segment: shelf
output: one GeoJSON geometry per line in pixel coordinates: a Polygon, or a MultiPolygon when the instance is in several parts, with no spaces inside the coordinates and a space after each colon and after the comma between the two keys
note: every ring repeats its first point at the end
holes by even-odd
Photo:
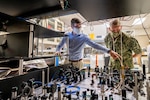
{"type": "MultiPolygon", "coordinates": [[[[16,59],[16,56],[21,57],[27,57],[32,56],[33,50],[33,40],[31,39],[40,38],[48,38],[61,37],[65,36],[64,33],[65,32],[59,32],[48,29],[30,22],[23,18],[19,17],[14,17],[1,13],[0,14],[0,26],[1,24],[0,30],[2,34],[1,35],[1,39],[2,38],[0,42],[4,40],[5,39],[2,35],[3,34],[7,34],[7,42],[9,46],[9,50],[5,50],[4,55],[2,51],[1,54],[3,57],[4,58],[15,57],[16,59]],[[15,42],[15,46],[14,44],[15,42]]],[[[45,46],[49,46],[50,45],[54,47],[55,48],[58,44],[58,42],[46,41],[44,41],[45,46]]],[[[41,45],[42,41],[39,41],[40,45],[41,45]]],[[[35,44],[34,45],[38,46],[39,45],[35,44]]],[[[48,48],[44,48],[42,49],[46,49],[48,48]]],[[[55,51],[51,51],[49,52],[53,52],[55,51]]]]}
{"type": "Polygon", "coordinates": [[[41,26],[35,25],[35,37],[40,38],[50,38],[57,37],[61,37],[65,36],[64,33],[65,32],[59,32],[47,29],[41,26]]]}
{"type": "Polygon", "coordinates": [[[30,25],[34,25],[34,31],[33,29],[34,33],[34,36],[40,38],[47,38],[58,37],[62,37],[64,36],[64,32],[59,32],[51,30],[35,24],[29,22],[24,19],[19,17],[17,18],[18,17],[14,17],[1,13],[0,14],[0,19],[1,23],[5,23],[4,25],[6,26],[2,28],[1,27],[0,31],[6,31],[10,33],[15,33],[26,32],[30,32],[30,25]]]}
{"type": "Polygon", "coordinates": [[[6,31],[10,33],[14,33],[25,32],[29,31],[30,23],[26,21],[25,20],[20,18],[14,17],[1,13],[0,14],[0,24],[3,24],[4,26],[5,27],[1,27],[0,30],[0,31],[4,31],[5,32],[6,31]]]}
{"type": "MultiPolygon", "coordinates": [[[[43,52],[56,52],[56,50],[52,50],[51,49],[47,50],[43,50],[43,52]]],[[[60,50],[60,52],[65,52],[67,50],[60,50]]],[[[38,50],[38,52],[42,52],[42,50],[38,50]]]]}
{"type": "MultiPolygon", "coordinates": [[[[56,52],[56,50],[50,50],[52,49],[48,50],[43,50],[43,52],[56,52]]],[[[38,52],[42,52],[42,50],[38,50],[38,52]]]]}
{"type": "Polygon", "coordinates": [[[47,21],[51,24],[55,24],[55,20],[51,18],[52,19],[50,19],[47,21]]]}
{"type": "MultiPolygon", "coordinates": [[[[44,39],[43,44],[45,44],[56,45],[60,44],[55,42],[45,40],[44,39]]],[[[39,43],[42,44],[42,40],[39,40],[39,43]]]]}
{"type": "MultiPolygon", "coordinates": [[[[17,61],[18,63],[18,60],[23,59],[24,61],[28,60],[39,59],[52,58],[57,57],[59,57],[54,55],[54,54],[50,54],[48,55],[44,56],[46,55],[38,55],[35,57],[1,57],[0,59],[0,63],[7,63],[11,61],[17,61]]],[[[64,56],[69,56],[67,55],[61,55],[64,56]]]]}
{"type": "MultiPolygon", "coordinates": [[[[23,82],[27,81],[32,78],[36,79],[40,81],[41,77],[41,76],[38,75],[42,75],[41,72],[43,70],[34,70],[36,69],[30,70],[26,70],[23,63],[21,62],[28,61],[34,64],[35,62],[30,60],[38,59],[40,59],[35,61],[43,61],[47,63],[36,63],[37,66],[41,68],[44,68],[50,66],[54,66],[56,56],[54,54],[55,50],[53,50],[53,48],[54,46],[52,48],[52,50],[41,50],[44,51],[46,55],[36,55],[35,57],[34,52],[35,54],[37,49],[36,47],[39,45],[35,44],[34,43],[34,39],[37,40],[39,40],[35,38],[45,38],[62,37],[64,36],[63,32],[58,32],[44,28],[44,27],[28,22],[25,19],[8,16],[4,14],[4,15],[0,13],[0,30],[3,31],[3,34],[8,34],[6,35],[1,35],[0,43],[2,44],[2,47],[5,46],[5,49],[1,48],[0,66],[3,67],[7,66],[6,67],[8,70],[5,75],[6,75],[4,80],[5,84],[5,86],[2,86],[3,83],[1,82],[0,88],[1,88],[3,93],[2,97],[4,97],[4,93],[6,94],[6,98],[8,96],[12,87],[12,86],[14,82],[17,87],[21,85],[17,85],[16,80],[20,79],[17,77],[21,77],[19,83],[25,81],[23,82]],[[14,79],[10,82],[6,82],[5,79],[8,81],[10,79],[14,79]],[[32,74],[37,71],[40,71],[40,73],[32,74]],[[9,93],[8,92],[7,94],[5,90],[9,91],[9,93]],[[12,68],[14,69],[8,69],[8,67],[12,68]],[[10,83],[12,84],[8,84],[8,83],[10,83]],[[15,82],[14,80],[15,77],[15,82]],[[2,88],[4,87],[5,89],[2,88]],[[35,74],[35,78],[34,76],[35,74]]],[[[49,41],[45,41],[43,42],[51,45],[57,45],[59,44],[54,42],[49,41]]],[[[37,43],[39,42],[37,41],[36,41],[37,43]]]]}

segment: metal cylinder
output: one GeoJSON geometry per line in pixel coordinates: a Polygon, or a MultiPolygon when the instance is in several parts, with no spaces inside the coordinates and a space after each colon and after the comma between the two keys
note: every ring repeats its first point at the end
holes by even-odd
{"type": "Polygon", "coordinates": [[[42,73],[42,87],[44,87],[45,81],[45,72],[43,68],[42,73]]]}
{"type": "Polygon", "coordinates": [[[150,88],[148,80],[146,83],[147,91],[147,100],[150,100],[150,88]]]}
{"type": "Polygon", "coordinates": [[[90,65],[88,68],[88,77],[90,77],[90,65]]]}
{"type": "Polygon", "coordinates": [[[113,100],[113,95],[109,95],[109,100],[113,100]]]}
{"type": "Polygon", "coordinates": [[[107,82],[108,87],[110,83],[109,78],[108,77],[107,82]]]}
{"type": "Polygon", "coordinates": [[[61,100],[61,87],[58,87],[58,100],[61,100]]]}
{"type": "Polygon", "coordinates": [[[122,89],[122,100],[126,100],[126,90],[124,89],[122,89]]]}
{"type": "Polygon", "coordinates": [[[23,73],[23,60],[24,59],[20,58],[19,63],[19,75],[22,75],[23,73]]]}
{"type": "Polygon", "coordinates": [[[16,87],[12,87],[12,89],[11,100],[18,98],[17,97],[17,92],[18,88],[16,87]]]}
{"type": "Polygon", "coordinates": [[[47,87],[45,85],[43,88],[43,94],[45,95],[47,92],[47,87]]]}
{"type": "Polygon", "coordinates": [[[145,64],[143,64],[143,74],[146,75],[146,71],[145,64]]]}
{"type": "Polygon", "coordinates": [[[135,78],[134,76],[135,84],[134,91],[134,95],[136,99],[137,100],[138,100],[138,87],[137,78],[137,74],[135,72],[135,78]]]}
{"type": "Polygon", "coordinates": [[[143,80],[146,79],[146,71],[145,64],[143,64],[143,80]]]}
{"type": "Polygon", "coordinates": [[[47,83],[49,83],[49,76],[50,68],[48,66],[47,71],[47,83]]]}
{"type": "Polygon", "coordinates": [[[102,77],[99,77],[99,84],[102,84],[102,77]]]}

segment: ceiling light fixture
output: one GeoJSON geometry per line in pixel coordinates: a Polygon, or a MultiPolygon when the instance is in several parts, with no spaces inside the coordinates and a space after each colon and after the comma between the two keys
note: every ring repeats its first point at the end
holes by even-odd
{"type": "Polygon", "coordinates": [[[146,17],[142,18],[136,18],[132,24],[133,25],[139,25],[143,23],[145,21],[146,17]]]}
{"type": "Polygon", "coordinates": [[[87,26],[83,24],[81,26],[84,28],[87,26]]]}

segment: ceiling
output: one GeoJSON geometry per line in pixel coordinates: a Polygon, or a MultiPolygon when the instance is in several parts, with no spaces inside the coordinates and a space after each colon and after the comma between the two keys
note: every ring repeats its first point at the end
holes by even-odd
{"type": "Polygon", "coordinates": [[[123,29],[128,30],[130,30],[140,28],[149,28],[150,26],[150,8],[149,3],[150,5],[150,0],[0,0],[0,12],[3,13],[7,14],[11,16],[17,17],[27,20],[25,19],[36,18],[51,18],[56,17],[63,21],[68,26],[70,26],[70,20],[74,17],[75,17],[79,18],[84,25],[96,25],[103,24],[110,21],[113,18],[118,18],[120,19],[123,26],[123,29]],[[141,25],[132,25],[134,19],[139,18],[139,14],[142,17],[146,16],[146,20],[144,21],[143,26],[141,25]]]}
{"type": "Polygon", "coordinates": [[[44,14],[48,12],[56,11],[62,9],[60,5],[58,0],[1,0],[0,3],[0,12],[13,16],[28,17],[36,15],[44,14]]]}
{"type": "MultiPolygon", "coordinates": [[[[132,25],[135,19],[138,18],[144,18],[144,17],[146,18],[144,22],[143,23],[143,24],[145,28],[150,28],[150,22],[149,24],[150,20],[150,14],[148,13],[144,13],[146,14],[134,15],[122,17],[117,17],[117,20],[118,18],[121,22],[124,30],[125,28],[126,30],[135,29],[139,29],[144,27],[142,25],[132,25]]],[[[57,18],[65,23],[66,27],[70,27],[70,25],[71,27],[70,22],[72,18],[77,18],[81,20],[83,26],[84,25],[88,26],[91,25],[96,25],[107,24],[105,23],[109,24],[110,21],[116,18],[104,19],[105,20],[90,21],[90,22],[85,19],[81,14],[77,13],[74,14],[66,15],[65,16],[55,17],[57,18]]]]}
{"type": "Polygon", "coordinates": [[[0,12],[13,16],[25,18],[42,17],[53,17],[66,15],[71,14],[78,12],[89,22],[94,21],[107,19],[125,16],[141,14],[148,13],[150,12],[150,8],[149,3],[150,5],[150,0],[0,0],[0,12]],[[60,4],[60,1],[63,1],[64,6],[63,7],[61,2],[60,4]]]}
{"type": "Polygon", "coordinates": [[[76,14],[71,14],[63,16],[55,17],[57,18],[62,21],[63,21],[66,26],[68,27],[72,26],[70,25],[71,23],[70,22],[72,18],[78,18],[81,22],[82,23],[86,22],[87,20],[79,13],[74,13],[76,14]]]}
{"type": "Polygon", "coordinates": [[[82,16],[89,21],[93,21],[106,19],[118,17],[133,15],[142,14],[150,12],[150,5],[149,7],[150,1],[148,0],[67,0],[70,2],[72,9],[76,9],[79,13],[81,13],[82,16]]]}

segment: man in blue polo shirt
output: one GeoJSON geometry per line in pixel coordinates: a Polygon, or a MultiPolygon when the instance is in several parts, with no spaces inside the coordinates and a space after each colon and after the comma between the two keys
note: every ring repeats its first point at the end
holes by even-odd
{"type": "Polygon", "coordinates": [[[96,49],[103,51],[105,53],[109,53],[111,57],[112,56],[115,59],[119,58],[119,59],[121,58],[119,54],[103,46],[96,43],[89,39],[87,35],[81,33],[80,28],[81,30],[81,21],[79,19],[75,18],[74,17],[71,21],[71,26],[73,30],[72,32],[67,33],[67,37],[63,37],[63,38],[59,45],[57,46],[56,51],[56,55],[60,55],[60,50],[63,46],[66,42],[67,44],[67,39],[69,36],[69,62],[73,64],[73,66],[74,66],[80,69],[83,67],[82,57],[83,57],[82,51],[85,46],[85,44],[86,44],[96,49]]]}

